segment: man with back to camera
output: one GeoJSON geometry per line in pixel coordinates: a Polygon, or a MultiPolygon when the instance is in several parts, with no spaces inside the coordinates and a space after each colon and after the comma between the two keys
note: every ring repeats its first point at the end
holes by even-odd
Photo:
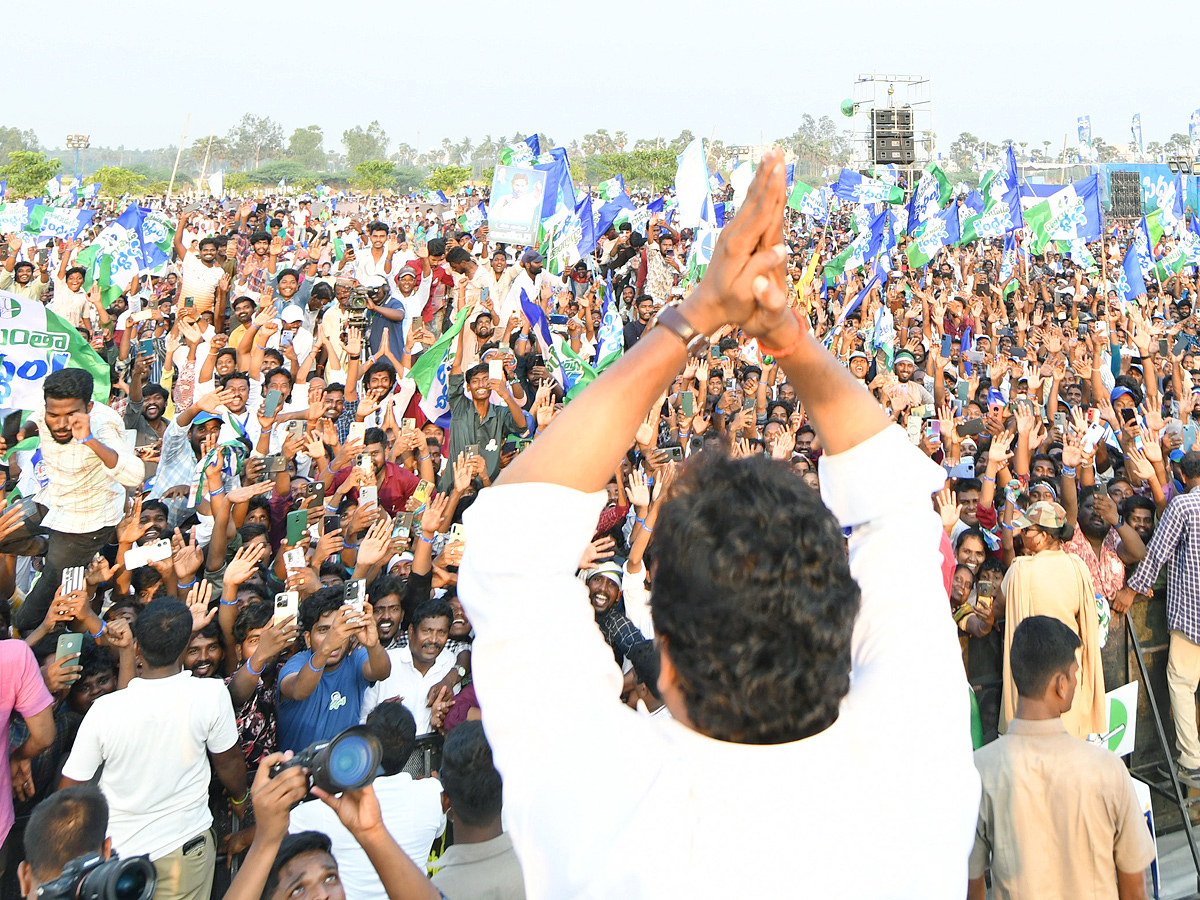
{"type": "Polygon", "coordinates": [[[135,649],[141,668],[127,688],[99,698],[85,716],[62,774],[60,788],[83,784],[99,774],[99,785],[110,805],[109,835],[118,851],[126,855],[149,854],[160,879],[154,900],[204,900],[210,891],[215,870],[216,852],[208,800],[213,772],[226,790],[236,812],[244,814],[249,796],[244,762],[230,696],[221,678],[193,678],[180,662],[194,629],[208,622],[195,622],[187,605],[173,598],[163,598],[147,604],[134,623],[135,649]]]}
{"type": "Polygon", "coordinates": [[[969,900],[984,900],[984,872],[990,869],[995,897],[1068,898],[1088,897],[1145,900],[1145,870],[1155,858],[1155,848],[1129,773],[1120,757],[1103,747],[1086,743],[1069,734],[1060,716],[1072,706],[1079,668],[1075,652],[1082,644],[1070,627],[1051,616],[1029,616],[1016,627],[1009,658],[1018,694],[1016,713],[1005,735],[976,751],[975,758],[982,779],[983,797],[970,864],[969,900]]]}
{"type": "Polygon", "coordinates": [[[474,627],[473,677],[505,792],[505,810],[530,897],[591,896],[651,897],[834,896],[841,898],[961,898],[978,809],[979,779],[971,758],[969,693],[940,575],[940,523],[929,502],[946,475],[890,424],[873,398],[809,333],[786,303],[786,246],[780,244],[786,191],[782,155],[766,153],[739,214],[723,232],[704,280],[681,305],[665,307],[656,326],[563,411],[466,512],[467,547],[459,573],[459,596],[474,627]],[[620,703],[622,680],[575,572],[607,496],[604,489],[649,409],[712,332],[734,322],[779,361],[821,440],[820,487],[833,515],[791,469],[760,456],[737,460],[705,452],[679,477],[655,524],[653,621],[660,657],[659,689],[672,719],[642,717],[620,703]],[[528,729],[528,698],[549,672],[572,689],[571,702],[555,710],[555,729],[528,729]],[[553,524],[534,545],[510,526],[513,508],[553,524]],[[889,827],[863,865],[863,818],[889,827]],[[729,850],[756,834],[758,866],[729,850]],[[746,772],[767,774],[763,791],[747,789],[746,772]],[[912,685],[924,692],[919,723],[912,716],[912,685]],[[848,556],[838,523],[852,529],[848,556]]]}

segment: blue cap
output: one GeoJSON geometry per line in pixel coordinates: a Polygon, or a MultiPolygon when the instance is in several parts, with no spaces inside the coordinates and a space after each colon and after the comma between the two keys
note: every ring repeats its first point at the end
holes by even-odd
{"type": "Polygon", "coordinates": [[[1116,400],[1123,395],[1133,396],[1133,392],[1129,388],[1122,386],[1117,386],[1112,390],[1110,397],[1110,402],[1115,404],[1116,400]]]}
{"type": "Polygon", "coordinates": [[[195,416],[192,423],[194,425],[198,425],[203,424],[209,421],[223,421],[220,416],[206,411],[202,411],[195,416]]]}

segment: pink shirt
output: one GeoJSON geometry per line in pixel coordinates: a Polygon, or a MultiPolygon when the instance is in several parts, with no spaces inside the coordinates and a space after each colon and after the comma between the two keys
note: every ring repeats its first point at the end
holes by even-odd
{"type": "MultiPolygon", "coordinates": [[[[51,706],[53,699],[45,685],[35,656],[27,644],[19,640],[0,640],[0,722],[7,723],[14,711],[26,718],[31,717],[51,706]]],[[[14,812],[7,739],[0,749],[0,844],[4,841],[14,821],[14,812]]]]}
{"type": "Polygon", "coordinates": [[[1081,559],[1088,568],[1095,589],[1111,602],[1114,596],[1125,585],[1125,566],[1116,551],[1119,540],[1116,529],[1111,529],[1103,542],[1099,559],[1094,551],[1090,543],[1077,525],[1073,538],[1063,544],[1063,549],[1081,559]]]}

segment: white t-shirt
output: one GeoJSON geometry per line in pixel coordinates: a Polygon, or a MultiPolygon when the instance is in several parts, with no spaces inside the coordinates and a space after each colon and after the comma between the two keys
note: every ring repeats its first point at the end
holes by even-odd
{"type": "Polygon", "coordinates": [[[176,297],[194,297],[196,310],[212,308],[217,286],[225,271],[219,265],[205,266],[196,254],[188,252],[181,263],[180,287],[176,297]]]}
{"type": "Polygon", "coordinates": [[[414,668],[410,647],[402,647],[387,651],[391,661],[391,674],[385,680],[371,684],[365,692],[361,707],[361,719],[364,723],[369,713],[382,702],[395,697],[400,697],[404,706],[414,715],[417,736],[431,732],[431,709],[425,705],[430,689],[444,678],[456,664],[457,656],[445,647],[424,676],[414,668]]]}
{"type": "Polygon", "coordinates": [[[90,780],[103,764],[99,785],[109,805],[108,838],[123,857],[148,853],[152,860],[160,859],[212,826],[207,796],[211,775],[207,752],[221,753],[236,745],[239,737],[229,693],[221,679],[195,679],[186,671],[163,679],[134,678],[127,688],[99,698],[84,717],[62,775],[80,783],[90,780]]]}
{"type": "MultiPolygon", "coordinates": [[[[413,779],[407,772],[375,778],[373,786],[387,830],[419,869],[425,872],[432,843],[445,829],[445,818],[441,805],[442,786],[436,778],[413,779]]],[[[330,808],[323,801],[314,800],[300,804],[290,812],[289,833],[312,830],[324,833],[332,840],[332,852],[338,863],[339,874],[345,886],[346,896],[355,900],[387,900],[387,895],[374,868],[363,849],[330,808]]]]}

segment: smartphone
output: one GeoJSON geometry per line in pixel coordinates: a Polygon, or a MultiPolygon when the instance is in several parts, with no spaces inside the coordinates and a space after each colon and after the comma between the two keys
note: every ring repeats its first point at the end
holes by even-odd
{"type": "Polygon", "coordinates": [[[38,512],[35,500],[30,497],[21,497],[18,502],[22,510],[21,516],[22,520],[27,519],[35,515],[38,512]]]}
{"type": "Polygon", "coordinates": [[[926,424],[927,435],[931,438],[937,438],[937,442],[940,443],[941,435],[941,424],[939,419],[930,419],[926,424]]]}
{"type": "Polygon", "coordinates": [[[671,462],[683,462],[684,458],[683,448],[679,446],[668,446],[664,448],[668,458],[671,462]]]}
{"type": "Polygon", "coordinates": [[[403,512],[398,515],[393,522],[392,535],[392,539],[399,539],[407,541],[411,536],[414,517],[414,513],[410,512],[403,512]]]}
{"type": "Polygon", "coordinates": [[[490,293],[490,288],[486,285],[481,287],[480,298],[480,303],[487,303],[490,293]]]}
{"type": "Polygon", "coordinates": [[[410,335],[416,330],[422,326],[423,321],[420,316],[414,316],[410,318],[409,331],[410,335]]]}
{"type": "Polygon", "coordinates": [[[425,480],[421,480],[414,492],[413,496],[421,507],[427,504],[434,491],[434,485],[430,482],[425,480]]]}
{"type": "MultiPolygon", "coordinates": [[[[353,579],[345,583],[343,599],[343,605],[349,606],[354,609],[357,614],[361,615],[364,611],[364,604],[366,600],[366,583],[364,579],[353,579]]],[[[353,618],[357,620],[357,616],[353,618]]]]}
{"type": "Polygon", "coordinates": [[[47,246],[41,249],[38,254],[38,266],[41,267],[46,266],[49,258],[50,248],[47,246]]]}
{"type": "Polygon", "coordinates": [[[333,514],[323,516],[322,528],[323,534],[329,534],[340,529],[341,525],[340,516],[333,514]]]}
{"type": "Polygon", "coordinates": [[[549,323],[552,325],[566,325],[570,319],[567,316],[559,314],[551,314],[549,317],[549,323]]]}
{"type": "Polygon", "coordinates": [[[347,437],[347,444],[356,441],[362,442],[365,438],[366,422],[356,422],[350,424],[347,437]]]}
{"type": "Polygon", "coordinates": [[[730,377],[725,380],[724,385],[726,391],[736,391],[739,387],[739,383],[735,377],[730,377]]]}
{"type": "Polygon", "coordinates": [[[983,418],[976,418],[965,421],[956,427],[956,432],[959,437],[964,437],[979,434],[984,430],[985,424],[983,418]]]}
{"type": "Polygon", "coordinates": [[[1182,443],[1179,449],[1185,454],[1191,450],[1196,441],[1197,427],[1195,423],[1189,423],[1183,426],[1182,435],[1182,443]]]}
{"type": "Polygon", "coordinates": [[[282,395],[280,391],[272,389],[268,391],[263,404],[262,414],[267,417],[274,417],[278,412],[282,399],[282,395]]]}
{"type": "Polygon", "coordinates": [[[308,525],[308,511],[305,509],[300,509],[288,513],[286,519],[286,538],[289,545],[293,545],[297,544],[304,538],[308,525]]]}
{"type": "Polygon", "coordinates": [[[685,391],[681,393],[681,407],[683,415],[689,417],[694,416],[694,395],[692,391],[685,391]]]}
{"type": "Polygon", "coordinates": [[[993,582],[987,581],[979,581],[976,586],[976,594],[978,598],[986,598],[990,599],[994,597],[994,586],[993,582]]]}
{"type": "Polygon", "coordinates": [[[503,367],[503,361],[498,359],[493,359],[488,361],[489,378],[495,380],[500,380],[504,378],[503,367]]]}
{"type": "Polygon", "coordinates": [[[1160,356],[1164,357],[1168,355],[1168,347],[1169,341],[1165,338],[1160,338],[1158,342],[1160,356]]]}
{"type": "Polygon", "coordinates": [[[468,459],[479,455],[480,449],[480,444],[467,444],[464,449],[465,457],[468,459]]]}
{"type": "Polygon", "coordinates": [[[941,356],[948,359],[950,357],[953,343],[953,336],[947,333],[943,338],[941,346],[941,356]]]}
{"type": "MultiPolygon", "coordinates": [[[[81,633],[70,632],[59,635],[57,642],[55,659],[60,660],[81,653],[83,637],[81,633]]],[[[80,677],[77,673],[71,680],[72,683],[80,677]]],[[[78,665],[78,659],[73,664],[78,665]]]]}
{"type": "Polygon", "coordinates": [[[275,475],[285,471],[287,468],[287,461],[281,454],[272,454],[264,457],[264,469],[267,475],[275,475]]]}
{"type": "Polygon", "coordinates": [[[153,339],[144,339],[139,341],[138,346],[138,355],[153,355],[154,352],[153,339]]]}
{"type": "Polygon", "coordinates": [[[1067,416],[1065,412],[1060,411],[1055,413],[1054,420],[1054,425],[1061,435],[1065,435],[1067,430],[1067,416]]]}
{"type": "Polygon", "coordinates": [[[1009,349],[1008,354],[1011,359],[1026,359],[1027,355],[1026,349],[1023,347],[1018,347],[1014,346],[1009,349]]]}
{"type": "Polygon", "coordinates": [[[289,571],[298,571],[304,569],[306,566],[305,554],[302,548],[295,547],[284,552],[285,569],[289,571]]]}
{"type": "Polygon", "coordinates": [[[1136,419],[1136,411],[1129,408],[1123,408],[1120,412],[1124,422],[1128,424],[1133,423],[1136,419]]]}
{"type": "Polygon", "coordinates": [[[184,298],[184,304],[185,308],[194,308],[195,304],[195,298],[190,296],[184,298]]]}
{"type": "Polygon", "coordinates": [[[377,502],[378,490],[375,485],[367,485],[358,487],[359,502],[361,507],[369,504],[373,504],[377,502]]]}
{"type": "Polygon", "coordinates": [[[1188,335],[1181,332],[1177,337],[1172,352],[1175,355],[1179,355],[1185,352],[1192,342],[1192,338],[1188,335]]]}
{"type": "Polygon", "coordinates": [[[982,351],[971,350],[965,352],[963,355],[966,361],[975,364],[982,364],[984,361],[984,355],[982,351]]]}
{"type": "Polygon", "coordinates": [[[84,587],[84,579],[85,567],[81,566],[75,566],[73,567],[67,567],[62,570],[62,579],[61,583],[62,591],[64,595],[77,591],[81,591],[84,587]]]}
{"type": "Polygon", "coordinates": [[[402,418],[402,430],[407,431],[417,431],[416,418],[402,418]]]}
{"type": "Polygon", "coordinates": [[[718,346],[714,345],[710,345],[710,360],[718,360],[721,358],[722,354],[718,346]]]}
{"type": "Polygon", "coordinates": [[[274,602],[273,623],[277,626],[290,617],[294,618],[297,614],[299,599],[298,591],[285,591],[275,594],[274,602]]]}
{"type": "Polygon", "coordinates": [[[448,533],[448,543],[465,542],[465,533],[463,525],[461,523],[457,523],[450,526],[448,533]]]}
{"type": "Polygon", "coordinates": [[[319,501],[323,501],[325,496],[325,484],[321,481],[313,481],[306,485],[303,491],[303,497],[316,497],[319,501]]]}
{"type": "Polygon", "coordinates": [[[964,378],[958,381],[956,386],[958,401],[963,404],[967,403],[969,399],[969,382],[964,378]]]}

